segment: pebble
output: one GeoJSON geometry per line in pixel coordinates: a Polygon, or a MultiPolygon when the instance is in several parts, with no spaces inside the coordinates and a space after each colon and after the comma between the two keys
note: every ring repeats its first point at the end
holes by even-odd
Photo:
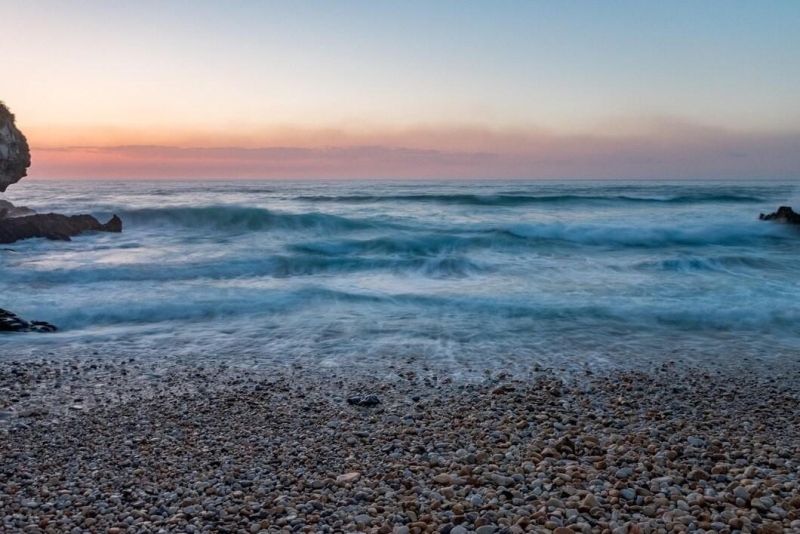
{"type": "MultiPolygon", "coordinates": [[[[800,405],[789,375],[764,381],[746,373],[728,375],[657,365],[645,372],[618,371],[574,378],[549,371],[481,383],[460,382],[435,372],[396,366],[397,380],[334,370],[247,371],[208,364],[159,372],[160,379],[135,380],[138,363],[109,363],[97,357],[94,371],[84,374],[64,364],[17,365],[11,360],[0,362],[0,412],[0,456],[0,532],[210,532],[332,532],[479,534],[572,533],[656,534],[706,532],[791,532],[800,530],[800,430],[797,421],[800,405]],[[343,401],[341,391],[374,391],[381,404],[366,410],[343,401]],[[26,417],[22,426],[19,410],[45,405],[47,417],[26,417]],[[60,405],[48,400],[54,391],[65,394],[60,405]],[[15,383],[31,393],[20,397],[15,383]]],[[[86,361],[75,360],[77,369],[89,368],[86,361]]]]}

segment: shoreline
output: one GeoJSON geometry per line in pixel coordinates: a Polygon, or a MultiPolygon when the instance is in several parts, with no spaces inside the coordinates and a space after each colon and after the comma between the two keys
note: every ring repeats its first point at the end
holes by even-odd
{"type": "Polygon", "coordinates": [[[397,364],[391,377],[339,369],[292,368],[262,372],[218,364],[156,368],[154,363],[127,359],[101,360],[99,356],[82,360],[0,362],[0,513],[8,532],[340,532],[344,531],[476,533],[567,532],[622,534],[668,532],[800,532],[800,398],[796,371],[772,377],[659,363],[648,373],[622,369],[566,375],[544,370],[525,376],[491,372],[480,381],[455,380],[425,366],[397,364]],[[374,407],[353,406],[347,398],[376,394],[382,403],[374,407]],[[57,408],[32,409],[49,400],[72,398],[57,408]]]}

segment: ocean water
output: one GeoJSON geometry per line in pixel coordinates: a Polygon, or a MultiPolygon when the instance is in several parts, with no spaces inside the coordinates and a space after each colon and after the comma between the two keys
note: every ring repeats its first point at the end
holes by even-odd
{"type": "Polygon", "coordinates": [[[32,240],[16,243],[0,253],[0,305],[29,319],[50,321],[62,329],[58,334],[7,335],[0,338],[0,355],[67,353],[128,355],[146,358],[223,359],[254,366],[295,364],[319,366],[380,365],[411,361],[461,372],[529,366],[579,368],[588,365],[647,365],[674,358],[730,364],[745,360],[797,361],[800,354],[800,229],[758,221],[758,214],[800,200],[800,183],[756,182],[274,182],[51,182],[26,180],[10,189],[4,198],[41,211],[94,214],[103,221],[116,212],[124,221],[124,233],[85,235],[67,243],[32,240]]]}

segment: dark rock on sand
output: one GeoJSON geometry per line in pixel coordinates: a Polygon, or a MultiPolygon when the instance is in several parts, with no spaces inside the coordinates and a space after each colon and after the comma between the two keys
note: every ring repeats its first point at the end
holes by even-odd
{"type": "Polygon", "coordinates": [[[351,397],[347,399],[348,404],[359,406],[367,406],[365,407],[375,406],[381,403],[380,399],[375,395],[368,395],[363,397],[357,396],[351,397]]]}
{"type": "Polygon", "coordinates": [[[29,146],[25,137],[15,124],[15,118],[4,103],[0,101],[0,192],[4,192],[8,186],[17,182],[27,175],[27,170],[31,163],[29,146]]]}
{"type": "Polygon", "coordinates": [[[794,212],[792,208],[788,206],[780,206],[776,212],[769,214],[760,214],[759,219],[762,220],[793,224],[800,224],[800,214],[794,212]]]}
{"type": "Polygon", "coordinates": [[[115,214],[108,223],[103,224],[91,215],[77,215],[71,216],[49,213],[10,218],[0,219],[0,244],[7,244],[24,239],[42,237],[53,240],[69,241],[71,236],[76,236],[83,233],[97,231],[118,233],[122,231],[122,222],[115,214]]]}
{"type": "Polygon", "coordinates": [[[41,333],[54,332],[58,329],[53,325],[46,322],[38,321],[26,321],[15,314],[6,310],[0,309],[0,333],[9,332],[39,332],[41,333]]]}

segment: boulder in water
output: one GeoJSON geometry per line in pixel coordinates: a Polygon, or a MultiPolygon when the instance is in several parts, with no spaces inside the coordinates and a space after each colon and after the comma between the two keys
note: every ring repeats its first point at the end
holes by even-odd
{"type": "Polygon", "coordinates": [[[0,199],[0,219],[30,215],[36,214],[36,211],[24,206],[15,206],[10,202],[0,199]]]}
{"type": "Polygon", "coordinates": [[[27,170],[31,163],[29,146],[25,137],[15,124],[15,118],[4,103],[0,101],[0,192],[4,192],[8,186],[17,182],[27,175],[27,170]]]}
{"type": "Polygon", "coordinates": [[[70,241],[70,237],[79,235],[83,233],[97,231],[118,233],[122,231],[122,220],[115,215],[105,224],[100,223],[96,218],[90,215],[80,215],[68,216],[52,213],[47,214],[39,214],[17,217],[0,219],[0,244],[6,244],[25,239],[43,237],[52,240],[70,241]]]}
{"type": "Polygon", "coordinates": [[[800,224],[800,214],[796,213],[790,206],[780,206],[776,212],[769,214],[760,214],[759,220],[772,221],[793,224],[800,224]]]}
{"type": "Polygon", "coordinates": [[[33,332],[46,333],[58,331],[56,327],[46,322],[38,321],[26,321],[15,314],[6,310],[0,309],[0,333],[17,332],[33,332]]]}

